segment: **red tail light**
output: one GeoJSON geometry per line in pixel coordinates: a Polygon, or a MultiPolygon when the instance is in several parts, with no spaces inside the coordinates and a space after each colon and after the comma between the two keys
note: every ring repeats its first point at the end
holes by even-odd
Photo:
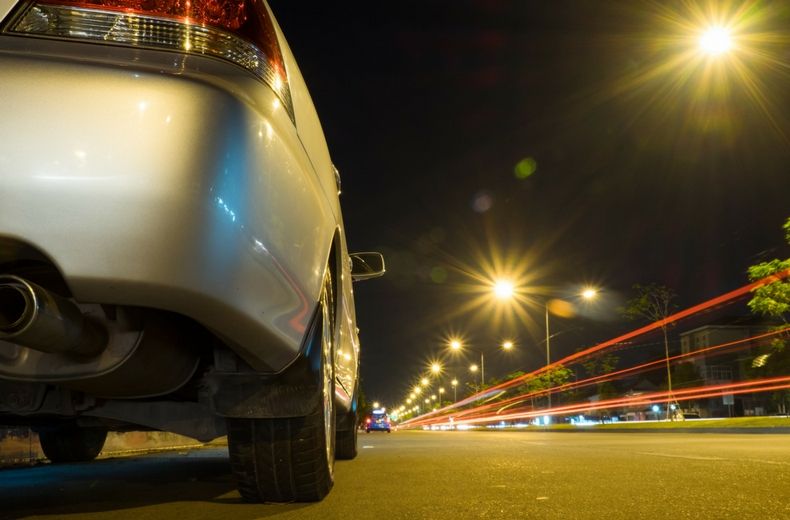
{"type": "Polygon", "coordinates": [[[369,418],[366,419],[366,424],[370,424],[371,423],[371,419],[369,418]]]}
{"type": "Polygon", "coordinates": [[[191,54],[200,54],[226,60],[245,68],[270,86],[293,118],[292,107],[286,72],[276,33],[270,15],[261,0],[37,0],[26,4],[13,16],[4,31],[11,33],[128,46],[171,50],[191,54]]]}

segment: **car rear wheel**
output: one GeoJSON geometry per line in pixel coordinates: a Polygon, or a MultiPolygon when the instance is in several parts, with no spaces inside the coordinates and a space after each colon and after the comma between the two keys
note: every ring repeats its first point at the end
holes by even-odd
{"type": "Polygon", "coordinates": [[[305,417],[269,419],[228,419],[228,439],[231,467],[238,484],[239,491],[244,500],[251,502],[302,502],[319,501],[327,495],[333,486],[333,469],[335,454],[335,425],[334,404],[333,327],[331,281],[328,276],[321,294],[318,320],[314,326],[312,336],[313,346],[320,346],[321,356],[318,399],[312,412],[305,417]]]}
{"type": "Polygon", "coordinates": [[[348,412],[348,416],[344,420],[344,429],[337,431],[336,438],[336,458],[340,460],[353,460],[357,455],[357,437],[358,429],[357,425],[358,415],[357,410],[348,412]]]}
{"type": "Polygon", "coordinates": [[[74,424],[65,424],[39,431],[39,441],[45,456],[54,463],[87,462],[96,458],[103,448],[107,435],[107,430],[100,428],[83,428],[74,424]]]}

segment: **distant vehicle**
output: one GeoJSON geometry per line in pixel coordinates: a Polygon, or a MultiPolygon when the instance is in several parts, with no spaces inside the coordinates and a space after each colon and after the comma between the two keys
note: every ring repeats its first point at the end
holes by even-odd
{"type": "Polygon", "coordinates": [[[248,501],[317,501],[332,488],[334,460],[356,456],[359,343],[351,282],[383,275],[384,261],[378,253],[349,253],[339,199],[340,181],[304,80],[272,13],[264,1],[0,0],[0,303],[0,423],[30,427],[37,432],[45,455],[54,462],[88,461],[100,454],[108,431],[165,430],[207,441],[227,434],[231,466],[242,497],[248,501]]]}
{"type": "Polygon", "coordinates": [[[370,431],[385,431],[390,434],[391,430],[391,425],[389,417],[383,410],[374,410],[365,422],[365,429],[366,433],[370,433],[370,431]]]}

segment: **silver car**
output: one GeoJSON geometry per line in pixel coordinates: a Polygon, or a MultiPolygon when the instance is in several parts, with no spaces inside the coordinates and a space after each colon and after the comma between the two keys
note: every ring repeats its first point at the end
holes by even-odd
{"type": "Polygon", "coordinates": [[[355,457],[359,349],[351,281],[383,274],[383,259],[376,253],[348,254],[339,201],[340,179],[332,163],[315,109],[296,63],[269,8],[260,0],[0,0],[0,373],[0,424],[30,425],[38,433],[44,452],[53,462],[90,460],[99,454],[108,431],[165,430],[207,441],[228,434],[231,465],[243,497],[251,501],[310,501],[322,499],[332,487],[334,459],[355,457]]]}

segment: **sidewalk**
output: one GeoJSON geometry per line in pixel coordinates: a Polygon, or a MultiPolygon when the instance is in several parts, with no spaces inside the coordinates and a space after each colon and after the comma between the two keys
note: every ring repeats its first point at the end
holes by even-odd
{"type": "MultiPolygon", "coordinates": [[[[202,447],[206,444],[187,437],[165,432],[136,432],[116,433],[112,432],[108,434],[107,440],[99,458],[119,456],[134,453],[178,449],[188,449],[202,447]]],[[[26,428],[0,428],[0,468],[4,467],[24,465],[32,465],[46,460],[39,446],[37,435],[26,428]]],[[[218,439],[210,444],[221,443],[222,439],[218,439]]]]}

